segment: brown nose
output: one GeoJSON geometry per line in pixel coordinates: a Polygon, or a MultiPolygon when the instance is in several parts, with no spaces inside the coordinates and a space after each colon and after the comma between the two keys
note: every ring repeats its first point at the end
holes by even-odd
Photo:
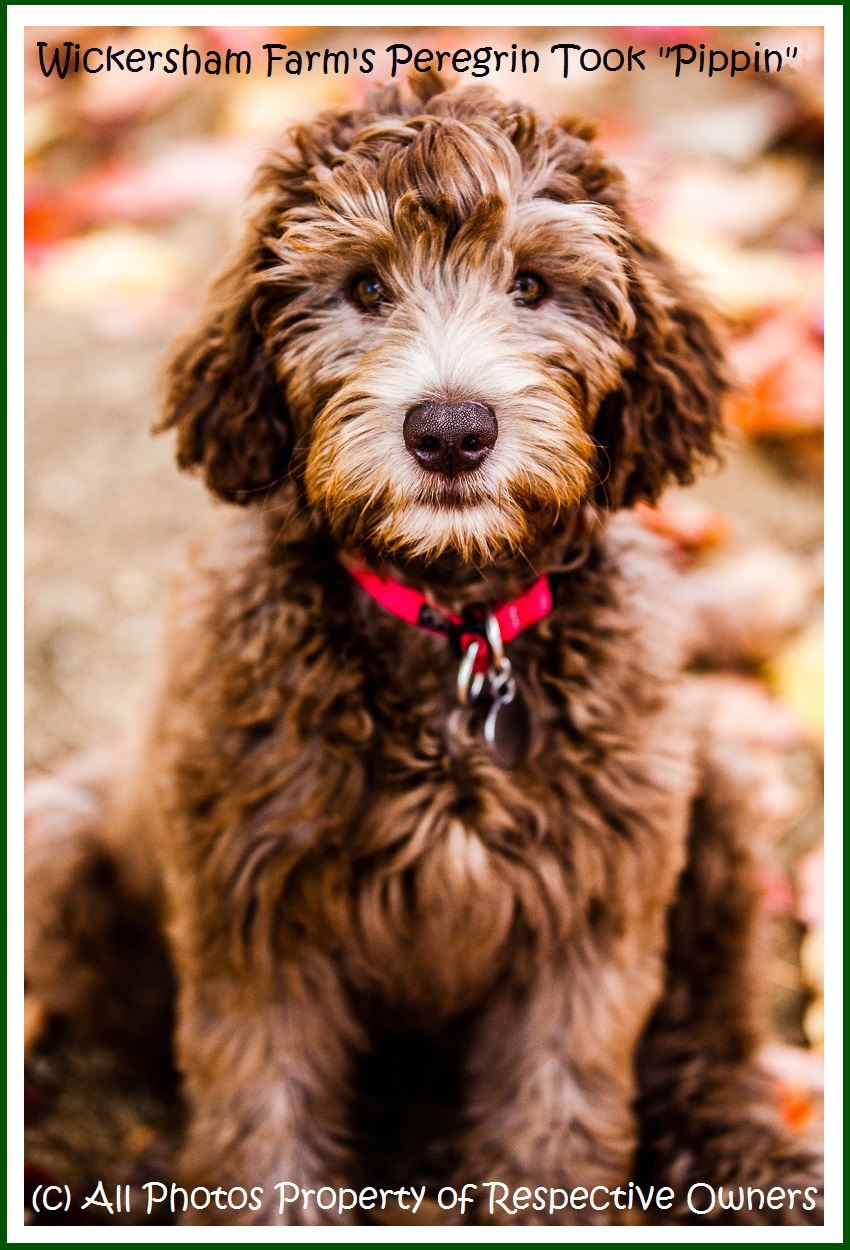
{"type": "Polygon", "coordinates": [[[403,433],[406,446],[424,469],[450,477],[474,470],[487,455],[497,440],[498,428],[494,412],[486,405],[476,402],[449,403],[432,401],[419,404],[410,409],[404,422],[403,433]]]}

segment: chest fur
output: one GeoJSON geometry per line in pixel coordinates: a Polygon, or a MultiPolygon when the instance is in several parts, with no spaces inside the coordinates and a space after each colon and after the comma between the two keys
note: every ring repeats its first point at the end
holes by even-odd
{"type": "Polygon", "coordinates": [[[353,980],[392,999],[414,985],[416,1002],[454,1013],[473,1003],[502,972],[579,944],[592,928],[596,945],[657,921],[669,903],[682,861],[692,780],[690,735],[676,698],[677,671],[669,640],[626,581],[608,569],[590,570],[574,583],[574,597],[512,645],[512,658],[533,718],[532,742],[526,760],[515,771],[498,767],[482,738],[480,718],[454,707],[455,662],[445,643],[364,604],[345,583],[337,596],[295,581],[271,594],[265,563],[224,611],[195,627],[174,670],[170,717],[162,735],[171,862],[180,862],[216,907],[217,923],[239,931],[241,941],[277,947],[282,957],[304,935],[334,952],[353,980]]]}

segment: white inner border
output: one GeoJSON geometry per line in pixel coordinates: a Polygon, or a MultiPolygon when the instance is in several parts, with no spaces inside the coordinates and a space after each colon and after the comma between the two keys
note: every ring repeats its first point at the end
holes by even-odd
{"type": "Polygon", "coordinates": [[[841,1241],[842,1209],[842,98],[843,5],[7,5],[8,69],[8,1241],[70,1243],[83,1242],[737,1242],[769,1243],[841,1241]],[[352,1229],[29,1228],[21,1222],[23,1124],[21,952],[23,923],[21,887],[23,741],[23,70],[19,54],[25,26],[215,24],[336,26],[570,27],[618,25],[823,26],[825,29],[826,696],[825,894],[826,1014],[826,1226],[815,1228],[670,1228],[585,1229],[382,1227],[352,1229]]]}

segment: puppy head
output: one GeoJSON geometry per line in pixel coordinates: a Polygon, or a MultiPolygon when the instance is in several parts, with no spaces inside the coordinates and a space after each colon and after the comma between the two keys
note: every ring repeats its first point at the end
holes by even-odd
{"type": "Polygon", "coordinates": [[[177,426],[180,465],[202,467],[213,492],[244,505],[264,499],[290,474],[343,546],[360,546],[381,557],[433,561],[446,554],[479,567],[534,552],[562,517],[589,500],[610,509],[657,497],[668,480],[689,481],[699,460],[712,452],[724,382],[718,348],[692,294],[667,261],[640,235],[625,206],[621,180],[576,122],[551,123],[479,86],[445,91],[438,81],[427,82],[407,101],[395,87],[376,91],[362,110],[333,111],[296,130],[260,171],[255,209],[242,250],[214,288],[207,316],[175,347],[163,426],[177,426]]]}

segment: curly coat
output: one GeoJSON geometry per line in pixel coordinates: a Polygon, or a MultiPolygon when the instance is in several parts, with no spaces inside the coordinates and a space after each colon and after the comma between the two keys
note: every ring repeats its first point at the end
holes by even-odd
{"type": "MultiPolygon", "coordinates": [[[[170,360],[163,428],[176,428],[180,466],[200,469],[214,495],[241,506],[196,547],[174,594],[156,710],[130,779],[89,840],[116,859],[127,896],[162,896],[177,991],[176,1048],[190,1114],[181,1180],[200,1185],[343,1185],[364,1174],[353,1109],[367,1057],[416,1035],[435,1048],[456,1033],[457,1133],[447,1181],[612,1188],[633,1178],[676,1187],[673,1221],[689,1219],[683,1196],[690,1183],[817,1185],[817,1160],[784,1132],[754,1058],[760,1039],[754,972],[753,806],[710,735],[699,685],[683,679],[682,623],[657,550],[620,510],[691,477],[715,449],[725,377],[716,338],[690,287],[636,226],[621,179],[577,121],[552,122],[481,87],[448,90],[429,79],[408,99],[393,86],[295,129],[262,167],[243,245],[170,360]],[[443,639],[401,623],[365,595],[345,567],[355,554],[451,608],[509,599],[549,569],[555,608],[509,648],[534,725],[528,756],[515,770],[500,769],[487,750],[476,710],[454,708],[455,660],[443,639]],[[481,469],[447,483],[419,470],[400,437],[405,412],[422,400],[483,402],[497,414],[498,438],[481,469]],[[540,273],[546,298],[527,308],[510,298],[514,274],[540,273]],[[378,275],[385,299],[365,310],[350,294],[362,274],[378,275]]],[[[34,870],[35,930],[66,883],[54,849],[34,870]]],[[[285,1215],[196,1212],[197,1221],[332,1221],[355,1217],[289,1207],[285,1215]]],[[[614,1223],[617,1212],[567,1209],[553,1217],[526,1210],[507,1222],[614,1223]]],[[[44,997],[62,968],[67,1002],[75,958],[55,956],[33,974],[44,997]]],[[[793,1212],[716,1212],[710,1219],[805,1220],[798,1203],[793,1212]]]]}

